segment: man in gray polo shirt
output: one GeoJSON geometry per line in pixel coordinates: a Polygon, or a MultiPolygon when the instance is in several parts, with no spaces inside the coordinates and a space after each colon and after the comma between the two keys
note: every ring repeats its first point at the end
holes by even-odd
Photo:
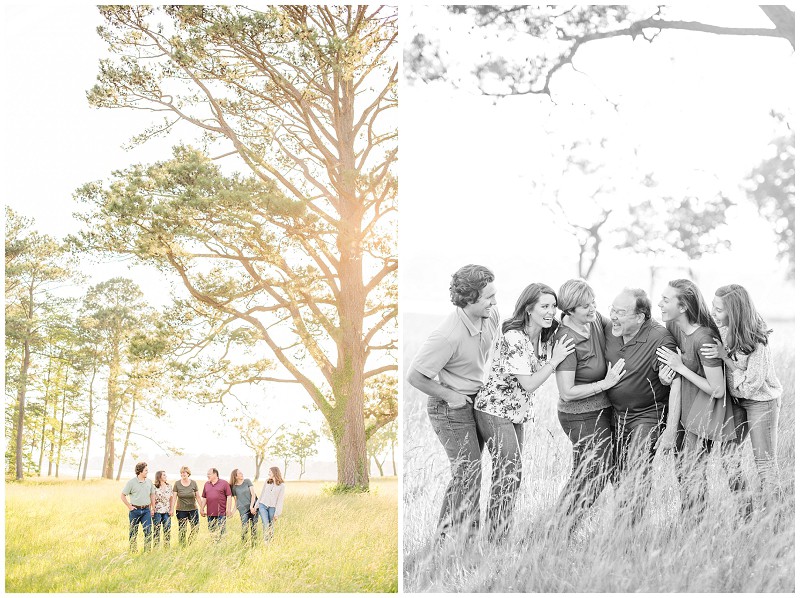
{"type": "Polygon", "coordinates": [[[477,531],[480,519],[479,497],[481,480],[481,457],[484,441],[477,432],[472,402],[482,384],[486,362],[499,321],[499,314],[496,308],[494,274],[485,267],[471,264],[459,269],[452,277],[450,288],[451,301],[456,307],[449,317],[434,330],[417,353],[407,373],[407,382],[428,395],[428,413],[432,426],[450,461],[452,478],[447,487],[440,513],[438,538],[442,538],[466,522],[472,531],[477,531]]]}
{"type": "Polygon", "coordinates": [[[129,534],[130,550],[135,553],[137,543],[138,529],[140,522],[144,532],[144,542],[143,551],[149,551],[151,542],[152,522],[152,516],[155,509],[155,489],[152,481],[147,478],[148,468],[145,462],[136,463],[135,470],[136,476],[126,483],[121,494],[121,499],[129,510],[129,534]]]}

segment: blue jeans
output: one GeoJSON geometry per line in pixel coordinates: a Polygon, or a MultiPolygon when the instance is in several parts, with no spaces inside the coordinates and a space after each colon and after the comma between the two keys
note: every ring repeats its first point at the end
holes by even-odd
{"type": "Polygon", "coordinates": [[[207,516],[208,522],[208,528],[211,535],[215,540],[220,540],[222,535],[224,535],[226,528],[226,521],[227,517],[226,515],[212,516],[207,516]]]}
{"type": "Polygon", "coordinates": [[[155,548],[159,545],[160,541],[162,526],[163,528],[164,544],[166,548],[169,548],[171,536],[171,518],[169,513],[160,513],[156,512],[153,517],[153,543],[155,548]]]}
{"type": "Polygon", "coordinates": [[[492,475],[488,511],[489,538],[494,541],[502,539],[508,532],[509,522],[522,477],[522,454],[524,434],[523,423],[514,423],[507,419],[476,410],[474,414],[479,435],[486,439],[486,446],[492,460],[492,475]]]}
{"type": "Polygon", "coordinates": [[[274,507],[268,507],[262,503],[258,503],[258,511],[262,524],[264,536],[264,541],[271,539],[274,533],[274,524],[276,508],[274,507]]]}
{"type": "Polygon", "coordinates": [[[197,530],[199,523],[199,513],[197,509],[186,511],[180,510],[176,511],[176,517],[178,522],[179,540],[180,545],[183,546],[186,544],[186,530],[187,524],[190,525],[189,540],[189,544],[193,541],[197,534],[197,530]]]}
{"type": "Polygon", "coordinates": [[[129,512],[129,542],[131,551],[136,551],[139,523],[142,527],[144,532],[144,551],[150,550],[152,531],[152,515],[149,506],[143,508],[135,508],[129,512]]]}
{"type": "Polygon", "coordinates": [[[781,492],[777,460],[777,449],[778,423],[780,407],[777,399],[769,401],[756,401],[748,399],[739,399],[738,403],[745,411],[755,462],[759,477],[760,489],[765,499],[776,498],[780,497],[781,492]]]}
{"type": "Polygon", "coordinates": [[[480,519],[481,453],[484,443],[476,427],[473,405],[468,402],[464,407],[452,408],[445,401],[429,397],[427,409],[432,426],[449,459],[452,477],[445,491],[443,503],[440,512],[438,527],[440,538],[453,529],[457,530],[464,525],[469,525],[472,530],[478,530],[480,519]]]}
{"type": "Polygon", "coordinates": [[[559,422],[572,443],[572,472],[558,502],[565,507],[566,514],[582,513],[590,508],[600,494],[613,473],[613,453],[612,408],[608,407],[597,411],[575,414],[558,412],[559,422]]]}
{"type": "Polygon", "coordinates": [[[249,527],[251,539],[251,544],[255,546],[256,540],[256,529],[258,514],[252,514],[248,508],[246,511],[239,511],[242,525],[241,534],[241,541],[244,545],[246,539],[249,527]]]}

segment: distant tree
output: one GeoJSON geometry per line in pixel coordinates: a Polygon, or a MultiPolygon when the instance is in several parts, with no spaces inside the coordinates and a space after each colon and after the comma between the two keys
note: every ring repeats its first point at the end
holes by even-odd
{"type": "Polygon", "coordinates": [[[6,388],[16,390],[15,408],[12,415],[13,427],[9,445],[13,445],[15,478],[20,481],[24,476],[24,448],[23,444],[26,404],[33,351],[39,347],[43,339],[42,318],[44,310],[59,304],[60,300],[53,295],[54,289],[74,276],[71,266],[71,262],[62,245],[49,236],[41,235],[30,228],[33,222],[18,215],[7,207],[5,213],[8,224],[6,242],[6,293],[5,298],[6,388]]]}
{"type": "Polygon", "coordinates": [[[368,453],[378,469],[381,477],[385,476],[384,475],[383,465],[387,457],[387,449],[391,457],[393,475],[397,476],[394,452],[397,439],[397,424],[396,420],[390,424],[381,428],[369,440],[367,446],[368,453]]]}
{"type": "MultiPolygon", "coordinates": [[[[115,476],[113,470],[116,459],[115,436],[119,416],[126,403],[125,387],[128,382],[131,344],[140,332],[147,309],[141,290],[132,280],[117,277],[101,283],[90,288],[84,298],[81,310],[81,316],[85,325],[95,337],[102,350],[102,361],[107,374],[105,444],[102,471],[102,477],[111,479],[115,476]]],[[[132,393],[127,399],[134,400],[132,393]]],[[[135,401],[131,407],[135,412],[135,401]]]]}
{"type": "Polygon", "coordinates": [[[272,440],[275,436],[283,427],[283,425],[278,426],[273,433],[269,428],[263,426],[259,420],[250,416],[238,417],[233,419],[234,424],[241,434],[242,440],[249,449],[254,453],[255,461],[255,470],[254,481],[259,479],[261,467],[265,459],[272,440]]]}
{"type": "Polygon", "coordinates": [[[293,458],[293,449],[290,441],[290,437],[286,432],[277,436],[272,443],[269,450],[270,455],[282,460],[283,464],[283,469],[282,471],[285,478],[288,474],[288,467],[289,463],[293,458]]]}
{"type": "Polygon", "coordinates": [[[206,333],[243,325],[250,328],[287,374],[258,378],[300,384],[330,423],[335,442],[339,483],[352,488],[368,486],[363,388],[370,378],[397,368],[385,358],[397,348],[393,339],[397,313],[395,219],[397,182],[393,170],[398,153],[395,113],[398,64],[392,52],[397,34],[395,8],[359,6],[265,6],[263,10],[229,6],[173,6],[158,8],[143,6],[101,6],[105,25],[98,30],[117,60],[101,60],[99,82],[88,94],[92,106],[149,110],[170,117],[135,139],[141,142],[182,122],[198,131],[206,151],[178,147],[172,160],[119,172],[109,187],[86,185],[77,195],[91,206],[83,239],[89,248],[135,256],[177,274],[191,296],[195,315],[207,322],[206,333]],[[250,174],[226,176],[207,156],[231,157],[250,174]]]}
{"type": "Polygon", "coordinates": [[[300,471],[298,479],[302,479],[306,469],[306,458],[316,455],[318,451],[316,446],[319,440],[319,434],[313,430],[304,431],[300,430],[289,434],[289,445],[292,457],[299,465],[300,471]]]}
{"type": "MultiPolygon", "coordinates": [[[[654,296],[655,275],[662,265],[696,261],[706,255],[730,248],[730,240],[720,235],[716,229],[726,222],[726,211],[732,204],[731,200],[719,192],[702,196],[687,194],[681,197],[663,196],[656,181],[649,177],[642,183],[642,189],[648,198],[628,206],[628,215],[625,226],[616,231],[622,235],[623,241],[618,248],[646,256],[650,267],[650,296],[654,296]]],[[[694,277],[690,264],[689,269],[690,278],[694,277]]]]}
{"type": "Polygon", "coordinates": [[[795,133],[783,115],[773,112],[774,118],[783,125],[783,133],[775,138],[770,145],[770,155],[757,167],[751,172],[749,179],[745,184],[748,195],[756,204],[761,215],[765,217],[774,228],[778,249],[778,256],[788,262],[788,276],[794,279],[795,267],[795,133]]]}

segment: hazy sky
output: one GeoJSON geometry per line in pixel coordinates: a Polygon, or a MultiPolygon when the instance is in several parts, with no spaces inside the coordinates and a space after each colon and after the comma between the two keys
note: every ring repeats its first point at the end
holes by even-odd
{"type": "MultiPolygon", "coordinates": [[[[530,282],[541,281],[556,287],[576,274],[577,248],[574,238],[552,223],[549,214],[535,204],[558,188],[570,209],[588,209],[585,196],[557,177],[564,164],[553,158],[554,148],[565,139],[606,136],[611,139],[601,160],[617,166],[636,160],[641,167],[654,169],[663,186],[677,194],[685,188],[722,190],[741,205],[730,211],[724,235],[732,241],[732,251],[702,259],[694,268],[700,288],[709,297],[719,285],[737,281],[752,290],[760,310],[777,317],[793,317],[793,292],[776,260],[772,234],[738,185],[766,154],[774,132],[770,109],[785,110],[791,105],[791,48],[785,40],[720,36],[676,31],[665,32],[652,44],[620,38],[588,44],[575,57],[576,72],[565,67],[553,78],[554,102],[543,96],[524,96],[495,100],[469,89],[469,70],[486,47],[501,48],[510,61],[531,52],[532,41],[523,35],[512,44],[467,35],[466,20],[449,19],[442,6],[416,7],[402,14],[406,43],[417,30],[440,41],[440,50],[451,62],[451,73],[467,82],[460,90],[443,83],[405,85],[401,97],[401,311],[439,314],[449,310],[448,277],[464,263],[481,263],[495,270],[501,314],[509,313],[519,292],[530,282]],[[605,100],[606,96],[620,105],[616,111],[605,100]]],[[[648,261],[615,249],[610,229],[625,225],[628,216],[618,209],[607,225],[600,258],[591,279],[601,306],[607,306],[622,286],[650,287],[648,261]]],[[[755,5],[738,11],[726,9],[726,24],[771,25],[755,5]]],[[[606,202],[630,200],[642,192],[638,182],[621,177],[611,182],[619,189],[606,202]]],[[[717,11],[694,12],[685,17],[720,23],[717,11]]],[[[670,278],[687,272],[666,268],[657,277],[656,291],[670,278]]]]}

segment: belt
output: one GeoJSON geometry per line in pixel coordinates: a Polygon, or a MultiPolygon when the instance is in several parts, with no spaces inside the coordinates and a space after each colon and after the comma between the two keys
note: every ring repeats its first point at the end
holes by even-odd
{"type": "Polygon", "coordinates": [[[149,509],[150,507],[150,505],[138,506],[140,505],[131,505],[136,509],[149,509]]]}

